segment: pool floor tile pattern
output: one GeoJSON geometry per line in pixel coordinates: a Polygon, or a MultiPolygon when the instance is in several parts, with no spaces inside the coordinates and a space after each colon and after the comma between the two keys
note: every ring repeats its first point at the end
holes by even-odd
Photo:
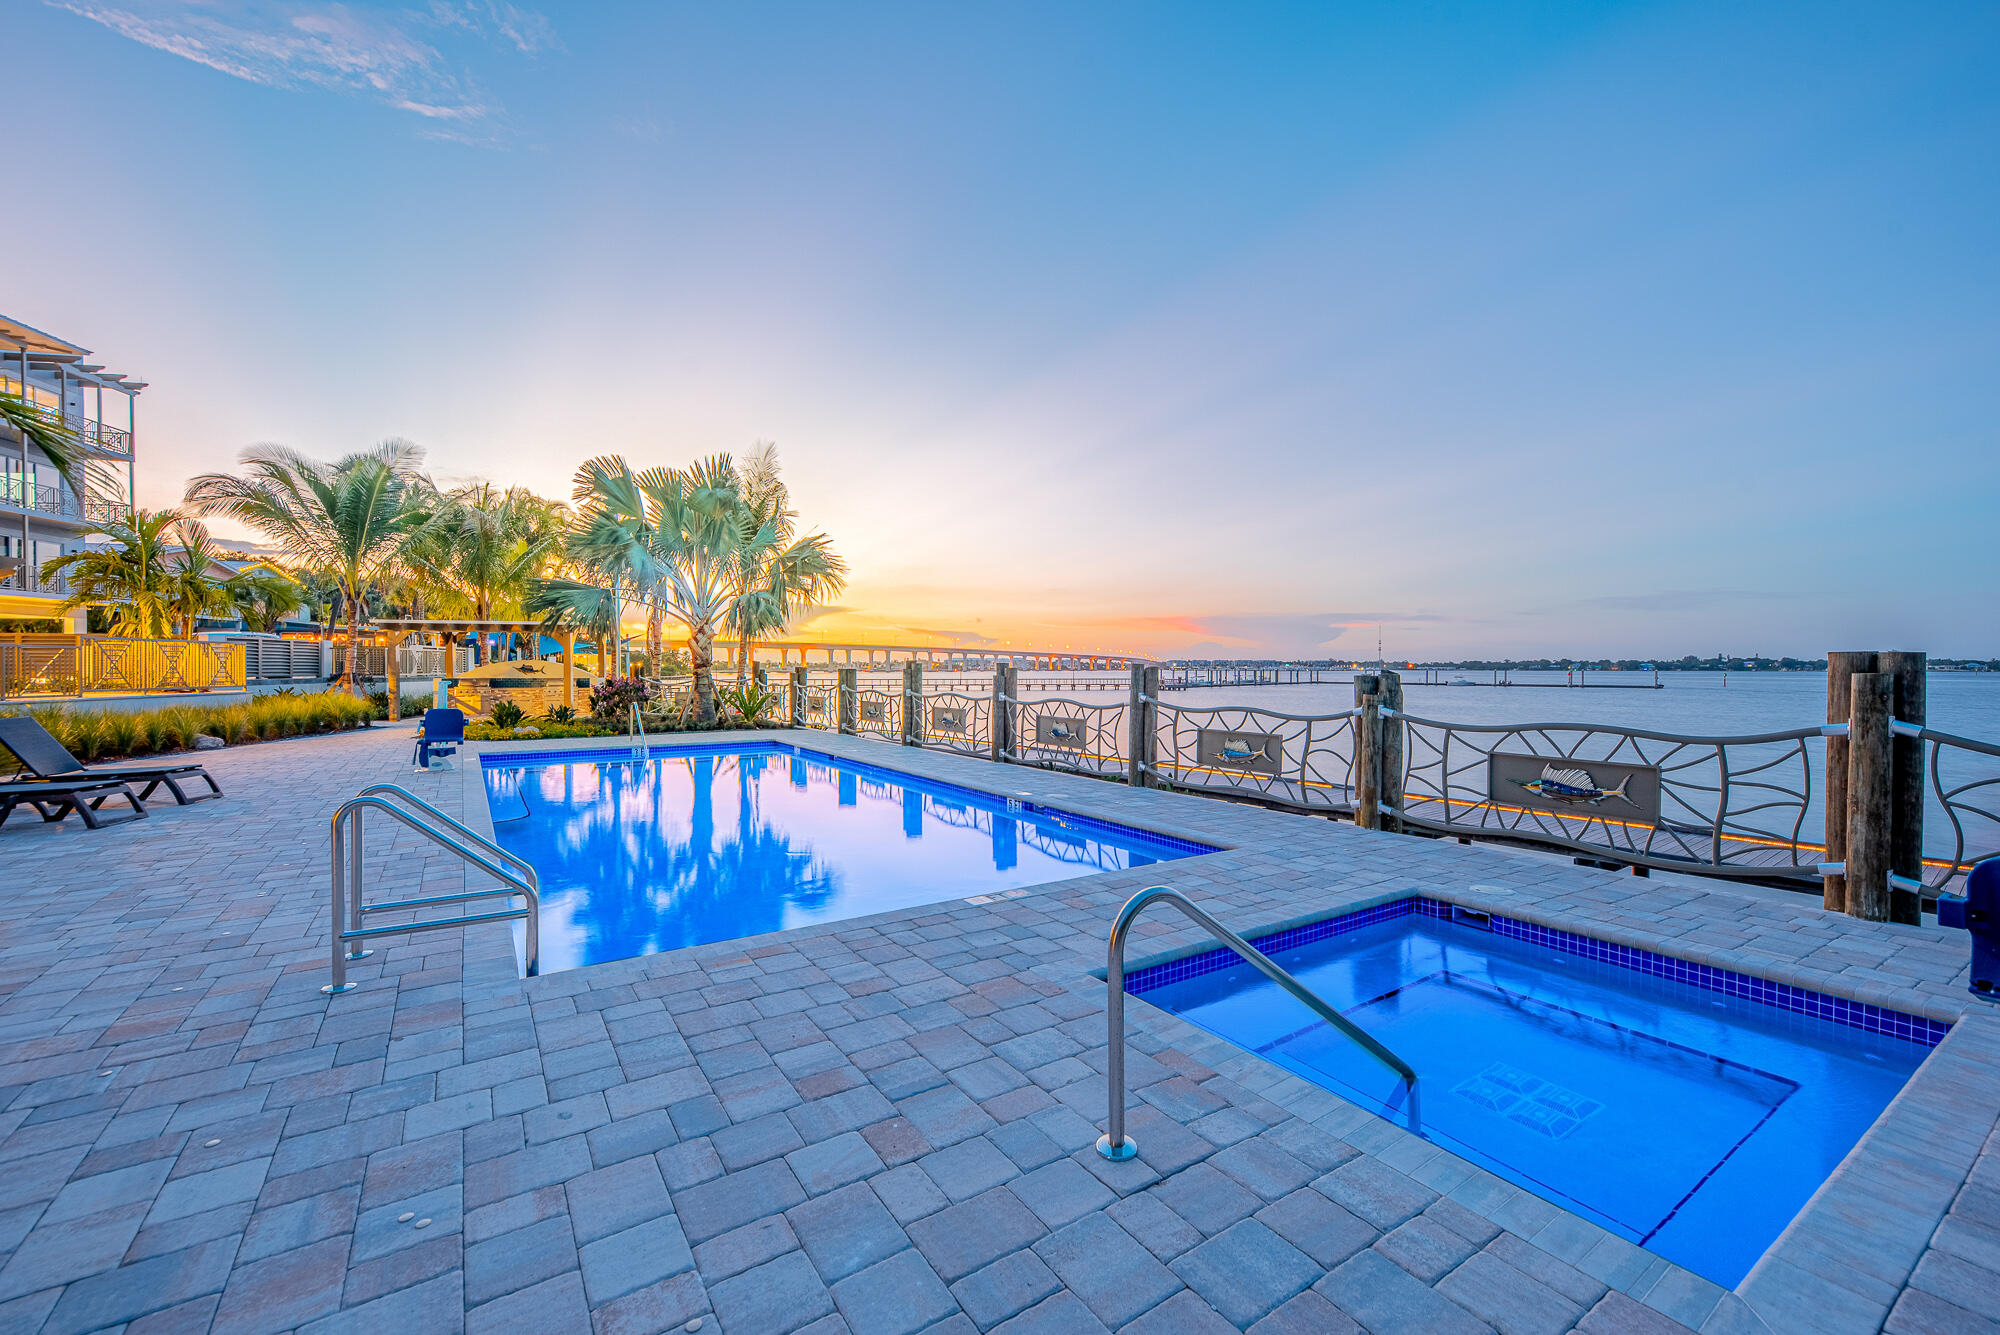
{"type": "MultiPolygon", "coordinates": [[[[1962,947],[1935,934],[1827,921],[1790,904],[1692,892],[1494,852],[1365,833],[1309,819],[1021,770],[992,783],[1053,805],[1239,845],[1211,857],[813,929],[518,980],[504,928],[382,938],[350,995],[326,999],[326,821],[341,797],[386,778],[472,820],[460,775],[408,776],[405,728],[205,753],[230,796],[97,833],[14,822],[0,834],[0,1223],[0,1331],[670,1331],[781,1333],[1284,1330],[1758,1330],[1745,1303],[1144,1005],[1131,1017],[1131,1128],[1143,1157],[1113,1166],[1091,1150],[1103,1112],[1102,935],[1119,901],[1165,878],[1248,926],[1432,884],[1501,883],[1559,919],[1678,939],[1730,961],[1760,959],[1948,999],[1962,947]]],[[[1981,1329],[2000,1278],[2000,1156],[1990,1100],[1939,1126],[1966,1141],[1969,1172],[1938,1199],[1914,1267],[1840,1257],[1845,1288],[1805,1269],[1754,1276],[1822,1328],[1981,1329]]],[[[368,843],[375,894],[447,893],[468,880],[451,857],[378,827],[368,843]]],[[[823,745],[977,785],[986,762],[829,737],[823,745]]],[[[1961,1024],[1937,1055],[1967,1094],[1981,1094],[1993,1047],[1982,1019],[1961,1024]]],[[[1164,918],[1138,925],[1134,957],[1195,944],[1194,932],[1164,918]]]]}

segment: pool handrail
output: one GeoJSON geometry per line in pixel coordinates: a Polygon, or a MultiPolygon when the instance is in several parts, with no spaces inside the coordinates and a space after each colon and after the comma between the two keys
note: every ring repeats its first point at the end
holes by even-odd
{"type": "Polygon", "coordinates": [[[358,986],[346,977],[346,963],[373,953],[358,943],[372,937],[519,920],[525,927],[525,975],[539,975],[539,883],[534,868],[397,785],[374,785],[343,804],[331,819],[330,889],[332,909],[330,983],[320,991],[337,996],[358,986]],[[502,883],[499,887],[365,904],[363,811],[378,809],[502,883]],[[389,910],[402,910],[519,894],[524,906],[487,913],[373,927],[364,926],[364,915],[389,910]],[[439,821],[433,825],[389,798],[394,794],[439,821]],[[487,848],[499,856],[489,859],[487,848]],[[524,869],[519,874],[508,863],[524,869]]]}
{"type": "Polygon", "coordinates": [[[1135,894],[1119,909],[1106,942],[1108,1133],[1097,1141],[1097,1151],[1107,1159],[1124,1162],[1137,1156],[1137,1144],[1125,1134],[1124,950],[1130,929],[1141,912],[1154,903],[1166,903],[1179,911],[1331,1025],[1393,1070],[1409,1089],[1413,1119],[1417,1110],[1417,1074],[1408,1064],[1241,937],[1225,927],[1178,892],[1167,886],[1151,886],[1135,894]]]}

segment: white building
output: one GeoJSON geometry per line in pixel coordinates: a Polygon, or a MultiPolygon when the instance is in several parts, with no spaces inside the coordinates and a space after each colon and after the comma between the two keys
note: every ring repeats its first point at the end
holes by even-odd
{"type": "MultiPolygon", "coordinates": [[[[59,417],[84,443],[78,488],[63,478],[41,452],[8,428],[0,425],[0,631],[14,618],[53,618],[69,590],[61,579],[43,580],[39,567],[50,558],[80,549],[97,520],[126,514],[135,500],[133,476],[135,405],[144,380],[110,371],[92,360],[89,350],[0,314],[0,389],[20,394],[59,417]]],[[[84,630],[84,613],[80,608],[68,617],[72,631],[84,630]]]]}

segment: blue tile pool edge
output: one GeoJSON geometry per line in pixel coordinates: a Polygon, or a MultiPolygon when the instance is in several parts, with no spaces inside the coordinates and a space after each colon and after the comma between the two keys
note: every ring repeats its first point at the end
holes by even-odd
{"type": "MultiPolygon", "coordinates": [[[[1227,845],[1204,842],[1142,826],[1083,815],[1072,810],[826,752],[773,738],[742,742],[709,742],[649,746],[648,757],[670,758],[710,755],[774,754],[810,759],[891,782],[915,782],[944,794],[1004,803],[1008,810],[1055,818],[1085,833],[1140,836],[1187,857],[1229,851],[1227,845]]],[[[493,769],[538,767],[556,764],[638,760],[636,747],[479,753],[480,774],[493,769]]]]}
{"type": "MultiPolygon", "coordinates": [[[[1489,926],[1495,934],[1716,993],[1935,1048],[1951,1026],[1935,1020],[1791,985],[1492,913],[1489,926]]],[[[1268,954],[1324,940],[1413,914],[1451,921],[1456,904],[1415,894],[1248,938],[1255,947],[1268,954]]],[[[1124,982],[1129,995],[1236,966],[1242,962],[1234,952],[1221,946],[1127,971],[1124,982]]]]}

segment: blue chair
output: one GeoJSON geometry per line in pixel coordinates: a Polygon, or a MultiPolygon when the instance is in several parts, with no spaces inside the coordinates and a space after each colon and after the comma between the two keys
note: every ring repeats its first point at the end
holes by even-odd
{"type": "Polygon", "coordinates": [[[422,726],[416,741],[414,761],[417,772],[425,772],[432,768],[432,759],[439,760],[439,768],[454,768],[449,759],[465,737],[466,715],[456,708],[433,708],[425,711],[422,726]]]}

